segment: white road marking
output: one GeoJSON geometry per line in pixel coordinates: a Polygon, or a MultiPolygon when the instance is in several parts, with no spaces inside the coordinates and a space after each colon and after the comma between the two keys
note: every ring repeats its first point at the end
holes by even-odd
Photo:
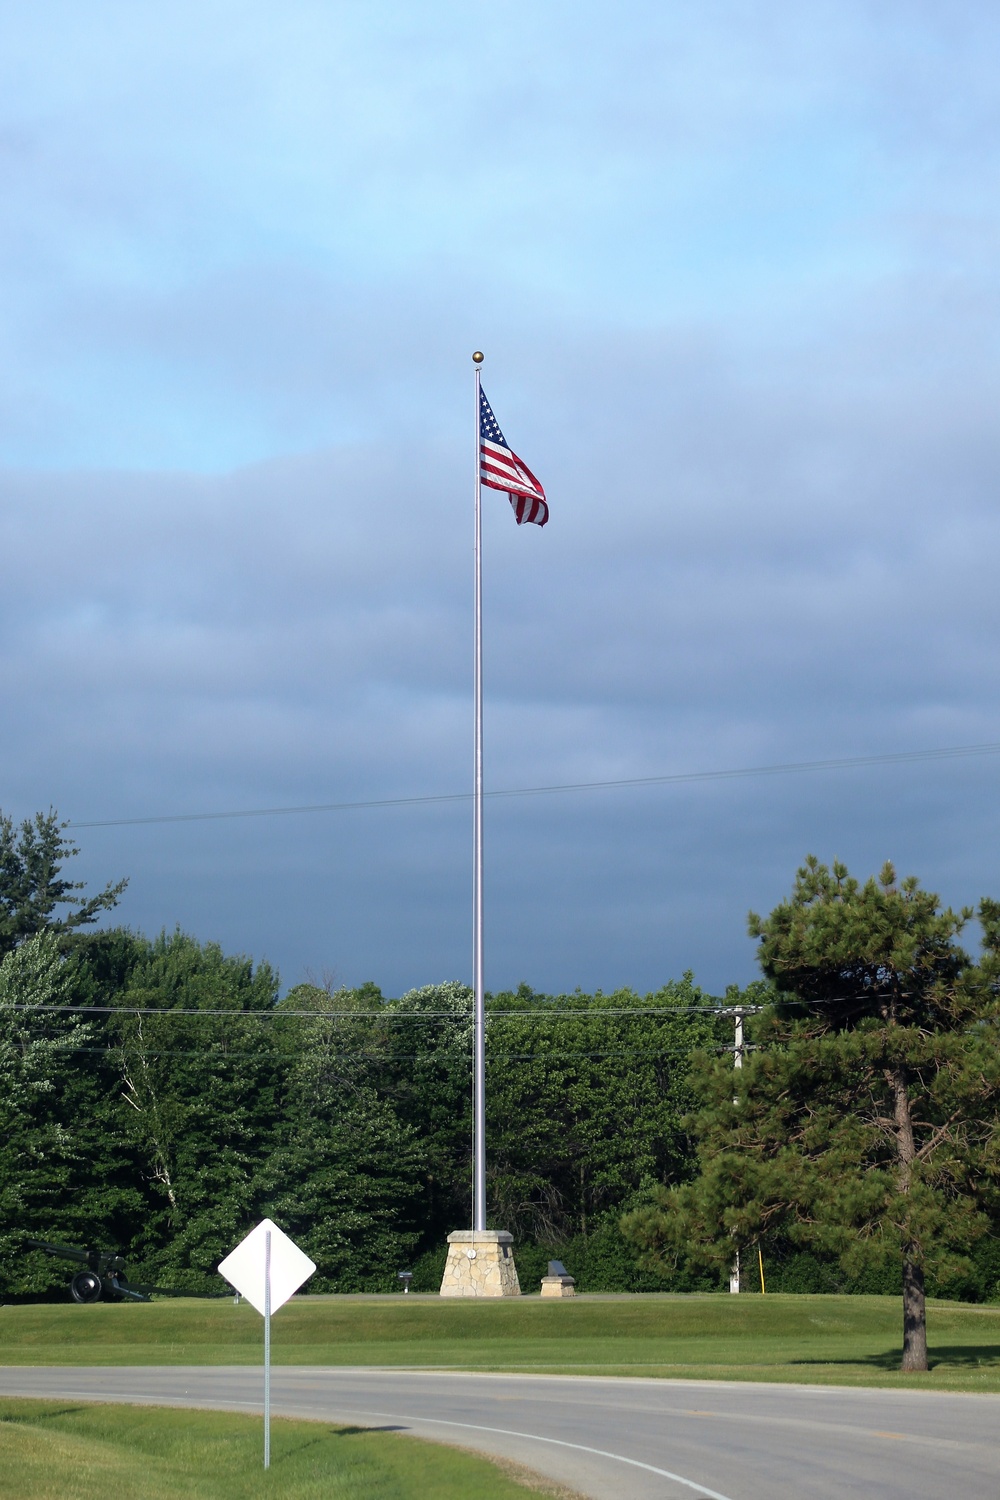
{"type": "Polygon", "coordinates": [[[647,1471],[690,1489],[709,1500],[730,1500],[727,1496],[675,1473],[626,1456],[567,1441],[535,1434],[443,1419],[416,1417],[398,1413],[359,1411],[357,1415],[368,1416],[465,1429],[535,1441],[566,1448],[605,1458],[647,1471]]]}

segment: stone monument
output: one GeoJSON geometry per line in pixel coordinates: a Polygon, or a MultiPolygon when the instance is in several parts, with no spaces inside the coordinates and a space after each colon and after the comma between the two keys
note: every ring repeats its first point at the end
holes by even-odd
{"type": "Polygon", "coordinates": [[[521,1292],[512,1250],[513,1238],[508,1231],[472,1230],[459,1230],[448,1235],[448,1255],[440,1292],[440,1296],[493,1297],[520,1296],[521,1292]]]}
{"type": "Polygon", "coordinates": [[[561,1261],[550,1259],[548,1267],[548,1275],[541,1280],[541,1297],[569,1297],[575,1295],[575,1278],[569,1275],[561,1261]]]}

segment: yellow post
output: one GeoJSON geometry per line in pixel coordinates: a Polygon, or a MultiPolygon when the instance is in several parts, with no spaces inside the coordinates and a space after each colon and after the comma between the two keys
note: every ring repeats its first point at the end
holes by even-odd
{"type": "Polygon", "coordinates": [[[766,1294],[766,1292],[762,1254],[760,1245],[758,1242],[758,1254],[760,1274],[761,1290],[762,1295],[766,1294]]]}

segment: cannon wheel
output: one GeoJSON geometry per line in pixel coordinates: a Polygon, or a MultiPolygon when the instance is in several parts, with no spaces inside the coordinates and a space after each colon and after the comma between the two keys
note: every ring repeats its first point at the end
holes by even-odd
{"type": "Polygon", "coordinates": [[[79,1304],[85,1304],[97,1301],[101,1297],[102,1283],[100,1277],[90,1270],[77,1273],[73,1278],[70,1285],[70,1293],[73,1301],[79,1304]]]}

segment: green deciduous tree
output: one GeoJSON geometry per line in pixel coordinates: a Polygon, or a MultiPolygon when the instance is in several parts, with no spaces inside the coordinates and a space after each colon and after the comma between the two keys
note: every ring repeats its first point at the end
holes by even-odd
{"type": "Polygon", "coordinates": [[[424,1148],[415,1129],[401,1120],[385,1083],[384,1069],[393,1063],[394,1029],[386,1020],[388,1008],[376,986],[334,991],[301,984],[277,1007],[277,1016],[307,1010],[280,1022],[278,1043],[284,1062],[283,1106],[267,1170],[269,1211],[317,1262],[313,1290],[354,1291],[397,1288],[396,1272],[407,1263],[420,1232],[418,1206],[425,1173],[424,1148]]]}
{"type": "Polygon", "coordinates": [[[473,996],[470,988],[455,981],[419,987],[386,1004],[385,1054],[377,1073],[377,1086],[389,1095],[397,1118],[418,1136],[422,1145],[421,1225],[425,1245],[440,1245],[449,1231],[470,1224],[472,1183],[472,1090],[473,996]]]}
{"type": "Polygon", "coordinates": [[[723,1041],[715,1003],[698,989],[690,975],[643,997],[628,989],[609,994],[540,996],[524,986],[516,993],[491,997],[487,1021],[488,1196],[493,1220],[516,1234],[556,1249],[577,1235],[586,1238],[613,1215],[615,1235],[621,1210],[645,1184],[678,1182],[690,1174],[694,1148],[681,1122],[694,1103],[688,1080],[691,1053],[723,1041]]]}
{"type": "Polygon", "coordinates": [[[216,944],[203,944],[177,931],[150,941],[135,938],[136,951],[125,986],[111,997],[117,1013],[107,1021],[103,1034],[117,1069],[114,1098],[117,1128],[136,1156],[147,1199],[146,1211],[133,1230],[132,1245],[152,1279],[170,1278],[170,1284],[202,1287],[219,1261],[256,1220],[266,1190],[264,1172],[282,1108],[281,1074],[271,1014],[277,998],[277,977],[268,965],[224,954],[216,944]]]}
{"type": "MultiPolygon", "coordinates": [[[[48,1013],[22,1008],[57,1004],[66,998],[67,968],[52,934],[38,933],[0,960],[0,1261],[3,1265],[2,1282],[7,1290],[19,1278],[14,1264],[22,1262],[25,1237],[45,1234],[63,1206],[81,1150],[80,1133],[62,1111],[59,1085],[70,1052],[88,1039],[88,1027],[63,1018],[54,1026],[48,1013]]],[[[41,1291],[52,1279],[36,1266],[27,1283],[41,1291]]]]}
{"type": "Polygon", "coordinates": [[[970,1243],[987,1230],[1000,1174],[996,1119],[1000,1096],[994,971],[1000,962],[1000,907],[984,902],[985,964],[974,966],[956,941],[971,912],[946,909],[912,877],[898,884],[891,864],[862,885],[839,863],[827,868],[811,857],[798,873],[792,895],[764,920],[751,913],[750,933],[760,939],[759,961],[779,995],[753,1022],[751,1052],[739,1074],[727,1063],[705,1059],[700,1070],[701,1107],[695,1120],[700,1177],[632,1215],[626,1229],[651,1261],[665,1265],[690,1252],[724,1266],[734,1250],[772,1232],[786,1235],[792,1244],[839,1256],[848,1271],[891,1249],[900,1268],[903,1296],[903,1370],[927,1369],[925,1273],[953,1271],[964,1262],[970,1243]]]}

